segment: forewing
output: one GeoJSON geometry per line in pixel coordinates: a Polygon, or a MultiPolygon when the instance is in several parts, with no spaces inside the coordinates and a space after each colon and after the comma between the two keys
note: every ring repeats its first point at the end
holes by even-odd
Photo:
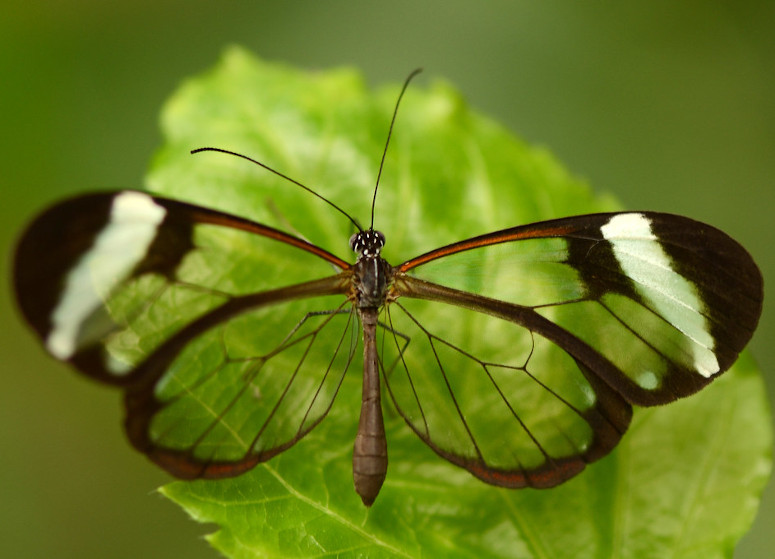
{"type": "Polygon", "coordinates": [[[398,294],[435,299],[493,314],[524,326],[556,343],[633,404],[654,406],[694,393],[730,367],[751,337],[760,316],[763,296],[761,274],[748,253],[726,234],[708,225],[670,214],[642,212],[578,216],[506,230],[441,248],[400,265],[398,277],[405,272],[408,283],[397,282],[398,294]],[[476,295],[479,299],[433,292],[420,282],[410,286],[412,277],[476,295]],[[499,306],[483,299],[501,301],[499,306]]]}
{"type": "Polygon", "coordinates": [[[184,477],[232,475],[288,447],[315,425],[329,408],[353,353],[354,341],[348,302],[342,296],[348,286],[347,264],[323,250],[279,231],[233,216],[139,192],[128,191],[83,196],[63,202],[40,215],[22,236],[16,253],[14,283],[21,310],[51,354],[90,377],[126,388],[127,430],[133,444],[175,474],[184,477]],[[337,310],[341,312],[307,316],[307,312],[337,310]]]}
{"type": "MultiPolygon", "coordinates": [[[[36,218],[22,236],[17,247],[14,272],[14,282],[19,308],[55,358],[73,363],[81,372],[107,383],[132,384],[132,369],[171,335],[196,318],[240,295],[264,292],[328,276],[348,265],[319,248],[280,232],[234,216],[134,191],[94,194],[71,199],[54,206],[36,218]]],[[[345,291],[344,283],[333,280],[325,287],[316,286],[294,296],[300,297],[345,291]]]]}

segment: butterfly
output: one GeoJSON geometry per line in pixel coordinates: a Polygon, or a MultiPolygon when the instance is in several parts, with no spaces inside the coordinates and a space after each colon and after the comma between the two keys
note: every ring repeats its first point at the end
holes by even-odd
{"type": "MultiPolygon", "coordinates": [[[[382,404],[388,398],[408,426],[438,455],[490,484],[510,488],[551,488],[569,479],[614,449],[630,424],[633,405],[654,406],[693,394],[729,369],[752,336],[762,310],[762,276],[747,250],[718,229],[682,216],[644,211],[580,215],[514,227],[455,242],[393,265],[382,257],[386,236],[374,228],[375,186],[370,226],[365,228],[332,202],[262,162],[219,148],[201,148],[244,158],[314,194],[350,220],[355,231],[348,243],[355,256],[347,261],[297,235],[235,215],[139,191],[89,193],[56,204],[35,218],[20,238],[14,260],[14,285],[19,309],[50,354],[91,378],[123,389],[126,410],[125,429],[132,446],[180,479],[235,477],[291,447],[327,417],[350,366],[363,354],[362,402],[353,451],[354,487],[367,507],[374,502],[386,477],[388,458],[382,404]]],[[[378,186],[398,106],[414,72],[405,81],[394,110],[377,178],[378,186]]]]}

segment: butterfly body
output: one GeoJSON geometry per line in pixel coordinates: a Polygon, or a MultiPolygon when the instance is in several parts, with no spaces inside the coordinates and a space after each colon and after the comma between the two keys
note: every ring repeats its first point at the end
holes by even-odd
{"type": "Polygon", "coordinates": [[[353,451],[353,475],[355,488],[366,506],[370,506],[378,495],[387,473],[387,447],[382,410],[376,333],[379,313],[386,302],[389,287],[392,283],[393,268],[380,256],[385,240],[383,233],[371,229],[354,234],[350,241],[350,246],[358,255],[356,263],[352,266],[351,297],[357,310],[363,333],[363,370],[362,401],[359,423],[353,451]]]}

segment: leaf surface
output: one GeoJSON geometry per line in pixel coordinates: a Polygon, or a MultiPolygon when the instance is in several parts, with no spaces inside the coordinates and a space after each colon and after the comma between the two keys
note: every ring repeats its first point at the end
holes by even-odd
{"type": "MultiPolygon", "coordinates": [[[[761,380],[752,361],[744,356],[730,372],[695,396],[664,407],[637,410],[630,429],[614,452],[565,484],[552,490],[507,490],[490,487],[439,458],[414,435],[383,396],[390,463],[384,488],[371,509],[364,508],[352,487],[351,456],[360,405],[360,358],[355,361],[328,417],[296,446],[238,478],[218,481],[173,482],[160,490],[199,521],[216,523],[219,529],[207,538],[220,551],[229,557],[623,557],[728,557],[752,521],[771,466],[769,418],[761,380]]],[[[351,262],[348,243],[353,227],[341,214],[295,186],[246,161],[212,152],[190,156],[189,150],[210,145],[246,154],[309,186],[350,213],[364,227],[369,225],[371,196],[398,85],[370,93],[353,70],[304,72],[259,60],[233,47],[213,70],[186,82],[167,104],[161,117],[166,143],[155,160],[147,182],[152,191],[235,213],[303,237],[351,262]]],[[[458,93],[439,81],[411,85],[402,103],[380,185],[374,225],[388,238],[383,256],[394,265],[438,246],[478,234],[548,218],[618,209],[611,197],[593,195],[587,186],[570,176],[546,151],[525,145],[488,119],[469,110],[458,93]]]]}

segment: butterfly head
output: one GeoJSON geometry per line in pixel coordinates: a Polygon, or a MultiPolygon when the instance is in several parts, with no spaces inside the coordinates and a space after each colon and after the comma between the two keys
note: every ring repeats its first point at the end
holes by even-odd
{"type": "Polygon", "coordinates": [[[385,243],[385,235],[379,231],[369,229],[354,234],[350,239],[350,246],[352,250],[358,254],[359,258],[373,258],[378,257],[385,243]]]}

